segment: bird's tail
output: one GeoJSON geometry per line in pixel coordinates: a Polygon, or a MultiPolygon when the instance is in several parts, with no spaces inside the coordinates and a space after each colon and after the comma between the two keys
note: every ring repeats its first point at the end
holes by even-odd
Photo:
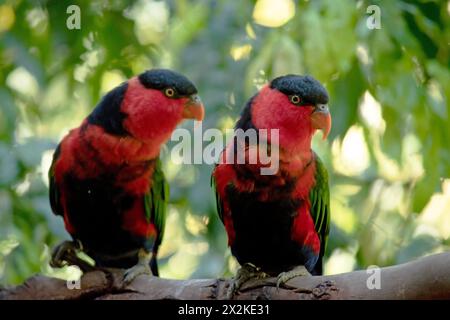
{"type": "Polygon", "coordinates": [[[157,261],[157,252],[158,252],[157,248],[153,250],[152,256],[150,262],[150,268],[152,272],[153,275],[159,277],[159,273],[157,261]]]}

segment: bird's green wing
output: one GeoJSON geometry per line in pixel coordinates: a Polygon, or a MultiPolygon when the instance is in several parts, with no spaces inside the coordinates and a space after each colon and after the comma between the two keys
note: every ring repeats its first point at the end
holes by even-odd
{"type": "MultiPolygon", "coordinates": [[[[211,187],[215,196],[216,206],[219,217],[221,219],[222,223],[224,223],[224,219],[223,214],[222,205],[219,193],[217,191],[217,186],[214,174],[211,174],[211,182],[210,180],[211,187]]],[[[216,166],[217,168],[217,165],[216,166]]]]}
{"type": "Polygon", "coordinates": [[[315,184],[310,193],[310,201],[311,207],[310,212],[315,225],[315,229],[319,236],[321,244],[320,257],[324,255],[327,243],[330,226],[330,200],[328,180],[328,174],[326,169],[319,157],[315,154],[315,164],[316,168],[315,179],[315,184]]]}
{"type": "Polygon", "coordinates": [[[63,216],[64,215],[63,208],[60,201],[59,193],[59,189],[55,179],[55,166],[56,162],[59,158],[60,150],[60,146],[58,146],[55,151],[53,156],[53,160],[50,168],[48,173],[49,181],[49,196],[51,208],[54,213],[54,214],[63,216]]]}
{"type": "Polygon", "coordinates": [[[153,222],[158,232],[156,241],[155,245],[158,246],[161,242],[163,238],[164,233],[166,216],[167,206],[169,199],[169,186],[165,178],[164,174],[162,170],[162,165],[161,161],[157,158],[154,172],[152,178],[152,185],[150,190],[145,196],[145,205],[146,217],[149,222],[153,222]]]}

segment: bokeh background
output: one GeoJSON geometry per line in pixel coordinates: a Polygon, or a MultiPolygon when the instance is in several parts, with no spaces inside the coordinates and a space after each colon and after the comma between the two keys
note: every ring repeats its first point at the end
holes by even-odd
{"type": "MultiPolygon", "coordinates": [[[[450,1],[380,1],[326,0],[303,1],[283,0],[231,1],[224,0],[122,1],[40,1],[0,0],[0,285],[17,284],[36,272],[63,277],[75,276],[75,269],[52,270],[48,265],[49,250],[61,240],[68,239],[61,218],[53,215],[49,207],[47,172],[56,143],[89,113],[103,94],[127,78],[153,67],[169,67],[184,73],[196,83],[208,111],[202,128],[232,128],[244,103],[268,79],[288,73],[311,74],[325,84],[330,93],[333,124],[330,138],[325,143],[315,136],[314,148],[324,160],[330,174],[332,225],[325,270],[329,274],[351,271],[373,265],[383,266],[401,263],[429,254],[450,249],[450,131],[449,110],[450,84],[450,1]],[[68,6],[76,3],[81,11],[81,30],[69,30],[66,25],[68,6]],[[381,29],[369,29],[367,7],[373,4],[380,6],[381,29]]],[[[160,251],[161,275],[172,278],[189,278],[229,276],[238,268],[227,248],[225,232],[217,216],[209,182],[212,165],[175,165],[166,150],[163,156],[166,173],[171,185],[171,199],[164,245],[160,251]]],[[[193,130],[193,122],[185,122],[184,127],[193,130]]]]}

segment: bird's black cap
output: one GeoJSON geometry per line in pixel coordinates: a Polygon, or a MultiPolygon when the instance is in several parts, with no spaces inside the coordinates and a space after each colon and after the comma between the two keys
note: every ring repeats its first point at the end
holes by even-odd
{"type": "Polygon", "coordinates": [[[138,76],[139,81],[147,88],[151,89],[162,90],[169,87],[175,90],[177,96],[188,96],[197,93],[197,89],[192,82],[183,75],[168,69],[151,69],[153,70],[148,70],[142,73],[138,76]]]}
{"type": "Polygon", "coordinates": [[[319,81],[308,75],[304,76],[294,75],[290,74],[290,75],[283,76],[273,79],[270,84],[270,88],[279,90],[281,92],[287,95],[299,95],[302,100],[302,104],[324,104],[328,103],[329,98],[326,90],[319,81]]]}

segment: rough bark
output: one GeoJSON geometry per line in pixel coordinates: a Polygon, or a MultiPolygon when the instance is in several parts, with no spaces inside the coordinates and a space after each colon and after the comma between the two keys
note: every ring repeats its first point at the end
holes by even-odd
{"type": "MultiPolygon", "coordinates": [[[[450,253],[443,253],[430,256],[404,264],[380,269],[381,289],[368,289],[367,280],[371,275],[365,270],[329,276],[300,277],[290,280],[283,288],[277,289],[275,285],[275,279],[259,280],[245,284],[241,291],[234,299],[241,300],[245,299],[249,300],[262,299],[276,300],[280,299],[297,300],[346,299],[450,299],[450,253]]],[[[89,299],[104,299],[108,300],[121,299],[133,300],[140,299],[196,299],[201,300],[224,299],[230,279],[180,280],[173,280],[144,276],[139,277],[128,286],[124,286],[122,282],[123,270],[112,270],[104,271],[95,271],[87,273],[81,278],[81,289],[68,289],[66,281],[39,275],[33,276],[20,286],[10,288],[0,289],[0,299],[62,299],[66,300],[89,299]]]]}

